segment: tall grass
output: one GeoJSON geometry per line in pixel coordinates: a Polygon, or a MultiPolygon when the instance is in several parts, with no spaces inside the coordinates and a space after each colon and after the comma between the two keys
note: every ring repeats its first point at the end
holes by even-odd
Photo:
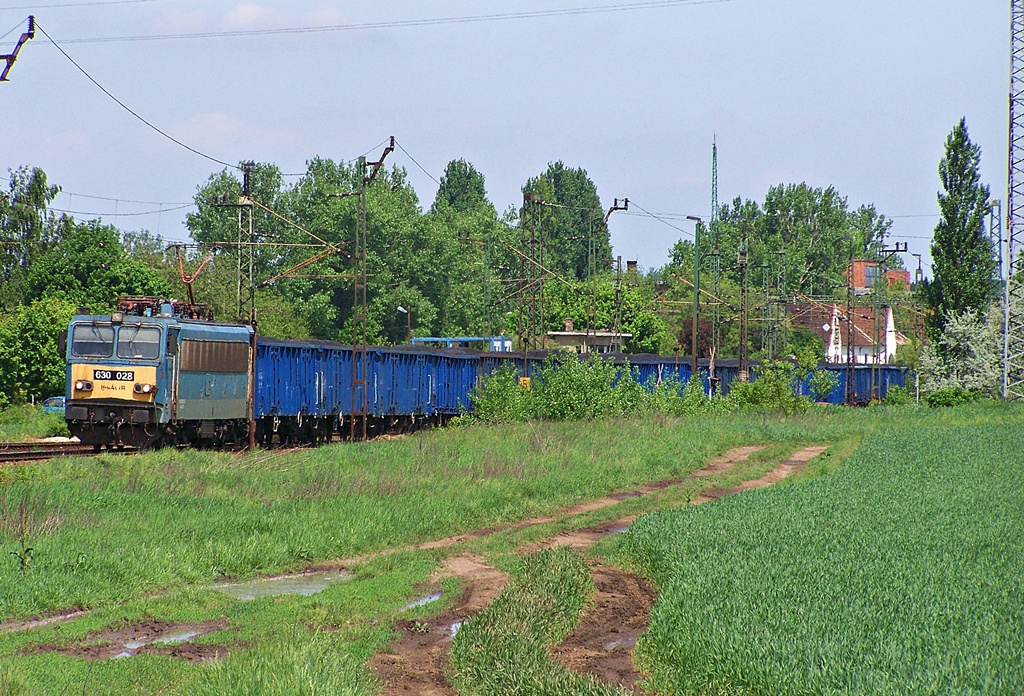
{"type": "Polygon", "coordinates": [[[41,407],[29,404],[17,405],[0,410],[0,442],[7,441],[20,441],[42,437],[65,436],[69,434],[63,418],[57,415],[43,412],[41,407]]]}
{"type": "Polygon", "coordinates": [[[300,569],[318,562],[372,552],[551,513],[557,508],[657,480],[684,476],[732,446],[777,442],[830,442],[880,430],[950,422],[1019,421],[1020,408],[973,406],[946,410],[913,409],[828,410],[791,416],[734,414],[689,419],[601,420],[585,423],[541,423],[434,431],[392,441],[330,446],[292,454],[261,452],[248,455],[169,450],[141,455],[60,459],[35,466],[0,469],[0,618],[24,617],[73,607],[94,607],[226,577],[241,577],[300,569]],[[23,543],[33,551],[24,570],[17,555],[23,543]]]}
{"type": "Polygon", "coordinates": [[[654,692],[669,694],[938,694],[1024,693],[1024,602],[1024,459],[1020,456],[1021,420],[1006,424],[962,426],[939,425],[892,431],[869,437],[841,471],[802,484],[756,491],[698,508],[653,514],[638,521],[622,541],[635,562],[657,582],[661,593],[650,628],[637,650],[654,692]]]}
{"type": "Polygon", "coordinates": [[[624,692],[601,684],[594,676],[572,673],[550,658],[548,648],[558,643],[575,628],[589,598],[595,591],[588,567],[577,553],[565,548],[542,551],[524,558],[520,568],[513,575],[508,586],[493,604],[462,627],[453,642],[451,657],[454,684],[462,696],[526,696],[536,694],[558,694],[562,696],[616,696],[624,692]]]}

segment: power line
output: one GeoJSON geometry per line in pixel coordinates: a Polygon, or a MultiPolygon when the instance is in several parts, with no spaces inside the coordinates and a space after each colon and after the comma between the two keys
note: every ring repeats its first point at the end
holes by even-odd
{"type": "Polygon", "coordinates": [[[192,205],[192,203],[170,202],[165,202],[143,201],[92,195],[70,192],[63,189],[57,193],[74,197],[78,197],[95,200],[99,200],[123,203],[128,203],[146,205],[169,206],[185,206],[192,205]]]}
{"type": "Polygon", "coordinates": [[[113,95],[96,80],[69,55],[62,47],[53,40],[37,22],[36,26],[70,62],[98,88],[120,106],[140,121],[159,134],[178,145],[191,152],[216,163],[230,168],[241,169],[236,165],[228,163],[204,153],[188,145],[168,134],[144,118],[113,95]]]}
{"type": "Polygon", "coordinates": [[[425,174],[432,180],[440,186],[440,182],[417,161],[397,140],[395,143],[398,148],[425,174]]]}
{"type": "Polygon", "coordinates": [[[48,210],[59,212],[71,215],[76,215],[98,217],[128,217],[152,215],[180,210],[191,207],[192,203],[170,208],[165,208],[152,211],[124,213],[106,213],[75,211],[53,207],[49,207],[48,210]]]}
{"type": "MultiPolygon", "coordinates": [[[[390,136],[357,157],[342,161],[341,163],[346,165],[358,162],[361,157],[365,157],[371,153],[379,149],[386,144],[390,142],[390,136]]],[[[308,169],[306,172],[296,173],[281,173],[280,176],[285,177],[301,177],[309,175],[308,169]]]]}
{"type": "Polygon", "coordinates": [[[78,43],[97,43],[216,38],[294,34],[323,33],[346,31],[417,27],[475,23],[626,12],[633,11],[732,2],[736,0],[654,0],[646,2],[626,3],[587,7],[501,13],[407,20],[269,29],[142,35],[76,38],[63,40],[65,44],[78,43]]]}
{"type": "Polygon", "coordinates": [[[13,27],[4,34],[0,36],[0,40],[2,40],[11,34],[18,29],[24,24],[26,20],[21,20],[13,27]]]}
{"type": "Polygon", "coordinates": [[[665,225],[686,235],[694,238],[694,233],[672,224],[661,216],[655,214],[648,211],[641,206],[636,204],[634,200],[630,197],[630,204],[637,208],[648,216],[657,220],[665,225]]]}
{"type": "Polygon", "coordinates": [[[149,2],[155,2],[161,0],[94,0],[96,1],[77,3],[58,3],[42,5],[30,5],[9,7],[3,9],[10,10],[32,10],[62,8],[89,7],[94,6],[128,4],[135,4],[149,2]]]}

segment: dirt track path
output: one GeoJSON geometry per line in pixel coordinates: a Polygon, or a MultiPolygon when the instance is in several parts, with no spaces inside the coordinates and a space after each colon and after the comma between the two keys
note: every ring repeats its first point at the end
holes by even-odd
{"type": "MultiPolygon", "coordinates": [[[[764,447],[759,445],[735,448],[684,479],[659,481],[632,491],[620,493],[594,501],[562,509],[553,517],[534,518],[512,524],[502,525],[421,543],[388,549],[373,553],[326,561],[311,567],[309,571],[333,570],[346,569],[363,564],[371,560],[404,551],[448,548],[463,542],[488,536],[501,531],[524,529],[533,526],[552,523],[561,517],[581,514],[614,505],[626,499],[646,495],[679,483],[709,476],[728,470],[764,447]]],[[[0,632],[10,632],[36,628],[52,624],[61,623],[92,613],[79,607],[52,615],[25,621],[16,621],[0,624],[0,632]]]]}
{"type": "MultiPolygon", "coordinates": [[[[618,686],[635,693],[641,693],[638,684],[642,676],[635,668],[633,652],[638,636],[646,630],[656,595],[646,580],[623,570],[598,563],[592,563],[592,574],[598,590],[591,610],[585,614],[576,630],[552,651],[553,656],[570,670],[592,674],[609,685],[618,686]]],[[[713,489],[693,500],[691,504],[701,504],[747,490],[767,487],[802,470],[810,460],[824,452],[827,447],[817,446],[802,449],[764,475],[729,489],[713,489]]],[[[558,535],[543,545],[551,547],[565,545],[582,550],[592,546],[609,534],[621,531],[633,522],[634,517],[626,517],[597,527],[558,535]]]]}
{"type": "MultiPolygon", "coordinates": [[[[388,653],[378,654],[370,663],[381,679],[384,696],[419,694],[427,696],[455,696],[446,676],[448,650],[454,634],[453,628],[488,606],[507,584],[507,576],[475,554],[466,554],[449,559],[432,581],[455,576],[466,588],[454,607],[425,623],[399,622],[401,636],[388,653]]],[[[594,611],[588,613],[580,627],[554,653],[571,669],[593,673],[609,683],[633,686],[640,678],[632,663],[632,650],[637,635],[645,629],[655,597],[653,589],[644,579],[609,566],[597,566],[593,572],[598,589],[594,611]]],[[[628,499],[644,496],[686,481],[709,477],[729,470],[764,447],[753,446],[734,449],[686,478],[655,482],[635,490],[617,494],[560,510],[557,516],[530,519],[519,523],[434,541],[408,548],[422,549],[443,548],[508,529],[523,529],[606,508],[628,499]]],[[[616,529],[616,525],[632,518],[583,531],[581,536],[561,535],[538,546],[524,547],[524,553],[546,546],[569,544],[575,548],[587,548],[616,529]]],[[[336,563],[354,565],[357,559],[345,559],[336,563]]]]}

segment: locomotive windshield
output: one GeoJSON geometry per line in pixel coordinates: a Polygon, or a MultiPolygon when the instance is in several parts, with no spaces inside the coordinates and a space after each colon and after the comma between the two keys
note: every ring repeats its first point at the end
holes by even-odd
{"type": "Polygon", "coordinates": [[[125,359],[156,359],[160,356],[161,338],[161,331],[159,327],[140,325],[123,325],[120,329],[118,338],[117,357],[125,359]]]}
{"type": "Polygon", "coordinates": [[[78,324],[74,326],[72,337],[71,354],[76,357],[93,357],[106,358],[112,356],[114,347],[114,329],[110,324],[93,324],[78,324]]]}

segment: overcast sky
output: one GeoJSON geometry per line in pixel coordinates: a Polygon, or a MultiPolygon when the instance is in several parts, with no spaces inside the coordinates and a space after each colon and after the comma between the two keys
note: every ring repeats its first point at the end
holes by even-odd
{"type": "MultiPolygon", "coordinates": [[[[711,141],[719,141],[719,200],[741,197],[762,201],[769,186],[786,182],[835,187],[853,207],[869,202],[895,221],[892,237],[925,254],[937,219],[938,164],[946,135],[965,115],[972,139],[982,147],[983,176],[995,198],[1006,198],[1009,1],[739,0],[652,3],[639,0],[371,0],[231,3],[165,0],[114,2],[6,0],[0,8],[0,33],[33,13],[42,29],[107,90],[153,124],[196,149],[227,163],[250,159],[277,164],[285,173],[302,173],[309,158],[352,159],[393,134],[405,149],[388,161],[405,167],[425,209],[438,186],[408,155],[436,180],[450,159],[465,158],[486,176],[488,195],[500,210],[521,202],[521,185],[556,160],[588,170],[606,207],[624,196],[648,211],[669,216],[710,215],[711,141]],[[76,40],[341,25],[333,31],[125,41],[76,40]],[[468,22],[409,22],[559,10],[627,7],[638,9],[468,22]]],[[[185,239],[184,209],[130,216],[189,204],[198,186],[222,167],[168,141],[139,122],[90,82],[39,32],[0,86],[0,167],[40,166],[63,190],[53,207],[96,214],[124,229],[148,229],[170,239],[185,239]]],[[[648,268],[664,264],[669,246],[692,231],[691,223],[645,217],[615,213],[610,226],[615,252],[648,268]]],[[[11,51],[24,23],[0,41],[0,53],[11,51]]]]}

